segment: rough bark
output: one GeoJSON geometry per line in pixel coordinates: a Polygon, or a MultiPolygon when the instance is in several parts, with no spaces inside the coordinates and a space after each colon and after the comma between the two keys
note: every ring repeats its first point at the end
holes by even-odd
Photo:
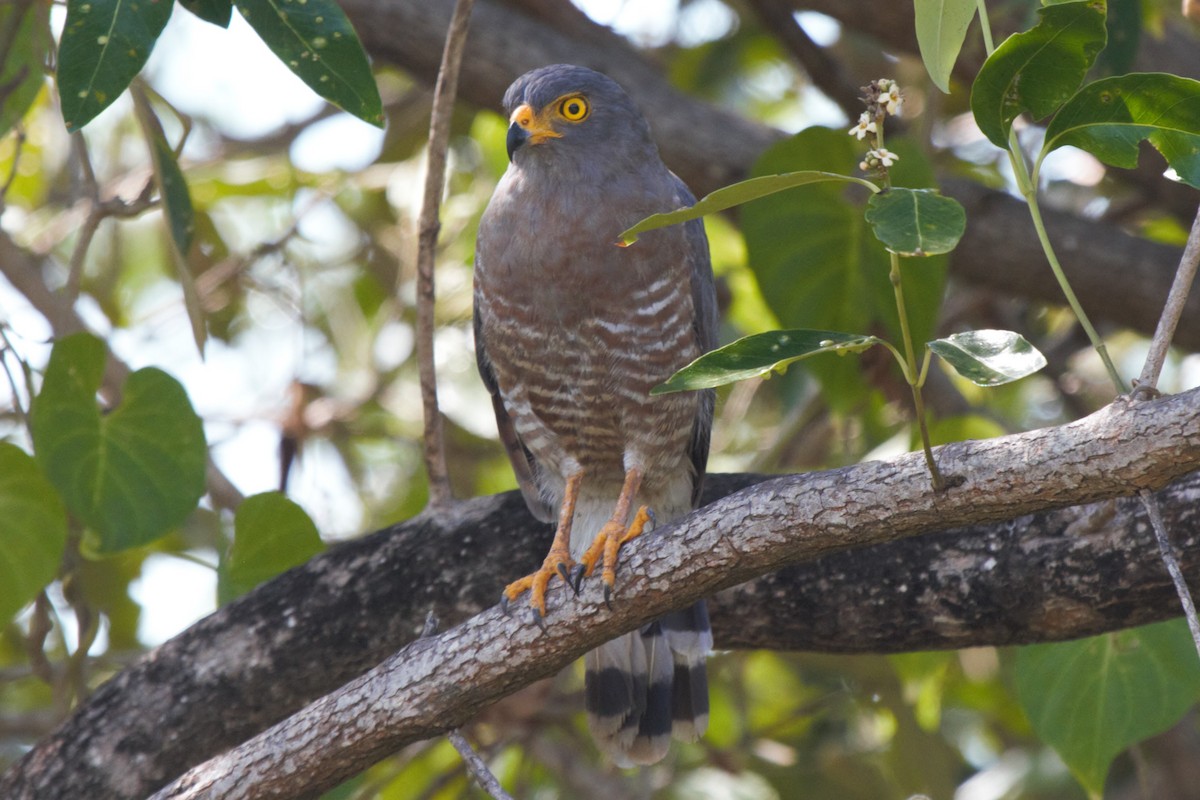
{"type": "MultiPolygon", "coordinates": [[[[658,536],[640,538],[629,544],[620,591],[637,602],[616,602],[606,610],[598,581],[590,581],[576,602],[558,585],[545,631],[495,607],[438,636],[418,640],[357,679],[231,751],[195,768],[155,795],[153,800],[183,800],[208,797],[253,800],[313,795],[330,788],[401,747],[460,725],[487,705],[559,669],[597,644],[674,609],[773,570],[854,548],[884,544],[946,525],[993,521],[1079,501],[1096,501],[1143,488],[1157,489],[1193,468],[1200,459],[1200,390],[1140,405],[1122,400],[1076,423],[984,442],[961,442],[941,448],[937,454],[942,470],[962,483],[946,492],[933,492],[920,455],[771,480],[707,506],[658,536]]],[[[1072,615],[1059,609],[1042,610],[1058,626],[1072,615]]]]}
{"type": "MultiPolygon", "coordinates": [[[[1026,512],[1154,488],[1200,465],[1199,391],[1122,411],[1122,406],[1071,426],[981,443],[962,443],[938,451],[944,470],[967,476],[966,485],[935,497],[916,457],[800,476],[711,476],[706,502],[750,486],[742,495],[705,509],[687,523],[689,538],[717,536],[721,548],[694,542],[688,547],[703,565],[730,542],[747,541],[732,567],[700,580],[658,564],[654,540],[631,545],[620,569],[619,596],[638,597],[638,610],[660,601],[669,588],[672,603],[739,581],[757,548],[778,536],[803,542],[788,558],[810,558],[813,548],[850,547],[718,595],[711,606],[718,647],[760,647],[848,652],[883,652],[1068,638],[1174,616],[1179,610],[1150,538],[1142,534],[1137,502],[1122,500],[1019,517],[1026,512]],[[888,538],[937,531],[942,533],[871,545],[888,538]],[[880,492],[868,507],[855,492],[880,492]],[[872,523],[854,514],[879,515],[872,523]]],[[[427,610],[451,627],[492,606],[505,582],[541,562],[551,531],[529,518],[517,493],[466,501],[440,517],[421,517],[336,548],[228,605],[108,681],[67,722],[0,778],[0,796],[8,798],[142,797],[206,758],[228,749],[364,672],[416,638],[427,610]]],[[[617,625],[633,624],[631,604],[616,602],[616,615],[602,613],[591,589],[579,604],[552,593],[551,640],[537,635],[530,653],[563,664],[617,625]]],[[[1190,576],[1200,575],[1197,516],[1199,472],[1171,486],[1161,497],[1190,576]]],[[[488,637],[532,636],[523,618],[486,628],[488,637]]],[[[482,700],[458,709],[463,718],[482,700]]]]}

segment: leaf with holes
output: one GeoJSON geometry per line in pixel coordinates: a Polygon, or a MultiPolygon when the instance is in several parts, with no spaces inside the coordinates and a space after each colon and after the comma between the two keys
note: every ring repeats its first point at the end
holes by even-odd
{"type": "Polygon", "coordinates": [[[821,171],[806,170],[788,173],[755,177],[715,190],[694,205],[669,212],[651,215],[620,234],[621,244],[628,245],[636,242],[641,233],[698,218],[789,189],[809,184],[833,181],[857,183],[875,192],[879,189],[871,182],[851,176],[821,171]]]}
{"type": "Polygon", "coordinates": [[[39,469],[34,459],[13,444],[0,442],[0,625],[6,625],[15,613],[36,597],[39,591],[57,575],[67,539],[67,519],[61,498],[39,469]]]}
{"type": "Polygon", "coordinates": [[[283,572],[306,561],[324,549],[324,545],[313,522],[300,506],[278,492],[268,492],[246,498],[237,509],[234,522],[235,532],[233,544],[221,564],[218,574],[218,601],[223,604],[283,572]]]}
{"type": "Polygon", "coordinates": [[[870,197],[865,217],[876,235],[888,250],[904,256],[927,256],[948,253],[956,247],[965,230],[966,220],[965,210],[956,200],[941,195],[934,190],[894,188],[870,197]]]}
{"type": "Polygon", "coordinates": [[[1046,359],[1037,349],[1019,334],[1002,330],[977,330],[956,334],[929,342],[928,347],[947,362],[961,375],[977,385],[987,387],[1003,385],[1035,373],[1046,365],[1046,359]]]}
{"type": "Polygon", "coordinates": [[[1200,697],[1200,665],[1189,633],[1182,619],[1081,640],[1023,647],[1017,652],[1014,673],[1018,699],[1039,738],[1054,748],[1079,781],[1099,797],[1112,759],[1130,745],[1173,727],[1200,697]]]}
{"type": "Polygon", "coordinates": [[[767,332],[746,337],[704,355],[674,374],[668,380],[651,391],[652,395],[715,387],[763,375],[786,367],[790,363],[822,353],[858,353],[881,342],[877,337],[829,331],[797,329],[767,332]]]}
{"type": "Polygon", "coordinates": [[[59,47],[57,77],[63,116],[68,131],[76,132],[117,99],[145,64],[154,45],[169,19],[173,5],[170,0],[143,0],[137,3],[126,0],[67,0],[67,15],[59,47]]]}
{"type": "Polygon", "coordinates": [[[949,93],[949,82],[953,67],[964,42],[967,30],[977,11],[979,0],[915,0],[916,33],[920,52],[927,71],[935,85],[945,93],[949,93]]]}
{"type": "Polygon", "coordinates": [[[1132,169],[1137,165],[1140,141],[1147,140],[1158,150],[1185,183],[1200,189],[1200,81],[1163,73],[1136,73],[1099,80],[1086,86],[1065,105],[1048,127],[1039,161],[1054,149],[1068,144],[1085,150],[1107,164],[1132,169]]]}
{"type": "Polygon", "coordinates": [[[235,0],[239,12],[281,61],[320,96],[351,114],[378,127],[383,127],[382,103],[366,55],[352,26],[335,0],[235,0]]]}
{"type": "Polygon", "coordinates": [[[1035,119],[1043,119],[1058,110],[1081,85],[1089,68],[1106,42],[1104,0],[1078,0],[1048,6],[1037,10],[1041,20],[1032,29],[1010,36],[988,57],[973,83],[970,104],[978,126],[991,142],[1001,148],[1007,148],[1009,133],[1014,119],[1026,110],[1035,119]]]}
{"type": "Polygon", "coordinates": [[[187,10],[201,19],[223,28],[228,28],[232,17],[232,0],[179,0],[180,4],[187,10]]]}
{"type": "Polygon", "coordinates": [[[98,338],[80,333],[59,340],[53,348],[41,390],[32,403],[31,426],[36,458],[53,485],[62,495],[69,509],[93,530],[89,544],[99,553],[113,553],[148,543],[180,524],[195,507],[205,488],[207,452],[202,426],[179,382],[160,370],[148,367],[131,374],[123,388],[121,404],[102,416],[96,401],[106,364],[106,348],[98,338]]]}

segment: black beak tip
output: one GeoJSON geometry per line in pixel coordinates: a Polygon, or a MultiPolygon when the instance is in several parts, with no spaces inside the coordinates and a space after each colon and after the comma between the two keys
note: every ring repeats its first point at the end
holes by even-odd
{"type": "Polygon", "coordinates": [[[528,137],[527,133],[521,126],[514,122],[510,124],[507,132],[506,143],[507,154],[511,163],[515,153],[526,141],[528,137]]]}

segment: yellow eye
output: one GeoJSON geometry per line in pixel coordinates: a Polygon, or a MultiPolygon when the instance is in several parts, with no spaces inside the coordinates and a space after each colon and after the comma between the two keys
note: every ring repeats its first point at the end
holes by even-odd
{"type": "Polygon", "coordinates": [[[581,121],[587,117],[590,109],[586,100],[583,97],[575,96],[564,99],[559,106],[559,111],[563,118],[572,122],[577,122],[581,121]]]}

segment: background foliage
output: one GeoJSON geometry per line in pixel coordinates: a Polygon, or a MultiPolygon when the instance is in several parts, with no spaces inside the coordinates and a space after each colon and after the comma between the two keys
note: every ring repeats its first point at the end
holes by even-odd
{"type": "MultiPolygon", "coordinates": [[[[414,337],[414,226],[428,111],[425,86],[406,72],[378,70],[378,93],[349,23],[333,0],[235,5],[278,59],[323,97],[387,134],[323,104],[249,132],[219,103],[197,103],[181,83],[173,31],[230,24],[229,2],[194,0],[139,16],[120,3],[0,4],[0,327],[6,376],[0,410],[0,767],[53,727],[89,690],[166,634],[336,541],[416,514],[426,501],[414,337]]],[[[967,800],[1107,796],[1197,796],[1195,703],[1200,671],[1178,624],[1069,644],[882,657],[752,652],[714,657],[711,734],[655,768],[621,775],[598,759],[581,724],[578,673],[529,688],[486,713],[468,732],[516,796],[792,797],[875,798],[923,794],[967,800]]],[[[723,297],[722,342],[779,328],[813,328],[897,337],[886,254],[862,220],[868,194],[831,182],[777,194],[707,223],[723,297]]],[[[856,112],[796,64],[779,29],[762,22],[765,4],[696,0],[619,18],[627,34],[660,61],[677,87],[797,134],[764,153],[755,174],[811,169],[854,174],[863,153],[845,132],[856,112]]],[[[711,464],[713,471],[803,471],[887,456],[912,447],[911,400],[896,366],[878,348],[862,356],[820,355],[770,380],[756,379],[722,390],[711,464]]],[[[986,437],[1076,419],[1112,398],[1105,373],[1067,311],[947,279],[947,255],[910,263],[903,274],[916,341],[993,326],[1020,332],[1048,356],[1047,371],[988,392],[936,366],[927,389],[935,441],[986,437]]],[[[470,270],[477,219],[505,165],[503,120],[494,109],[459,104],[438,263],[439,380],[453,482],[460,497],[513,488],[474,367],[470,339],[470,270]]],[[[906,113],[887,145],[902,157],[891,175],[897,186],[930,187],[949,175],[1015,189],[999,149],[1020,110],[1047,116],[1075,90],[1021,97],[972,121],[969,85],[941,58],[934,74],[942,96],[911,51],[884,63],[869,29],[809,13],[800,21],[857,84],[888,74],[905,86],[906,113]]],[[[1158,241],[1181,244],[1188,221],[1165,196],[1073,149],[1039,164],[1048,203],[1158,241]]],[[[336,797],[457,797],[471,791],[457,755],[445,740],[413,746],[331,794],[336,797]]],[[[1123,71],[1175,21],[1173,4],[1112,2],[1094,77],[1123,71]]],[[[1137,371],[1146,334],[1104,326],[1110,350],[1126,375],[1137,371]]],[[[1078,103],[1053,120],[1044,148],[1088,144],[1078,103]]],[[[1175,353],[1161,387],[1168,392],[1200,383],[1200,358],[1175,353]]],[[[1100,135],[1105,163],[1132,168],[1131,141],[1100,135]]],[[[239,81],[264,105],[284,80],[253,71],[239,81]]],[[[1023,0],[1003,8],[1014,29],[1034,26],[1037,4],[1023,0]]],[[[1042,12],[1096,27],[1095,3],[1042,12]]],[[[1086,70],[1094,30],[1063,47],[1086,70]]],[[[1178,89],[1178,79],[1157,78],[1137,95],[1152,100],[1178,89]]],[[[1034,31],[1006,46],[1044,52],[1034,31]]],[[[1012,80],[1003,63],[983,70],[985,81],[1012,80]]],[[[1035,153],[1042,131],[1016,125],[1035,153]]],[[[982,50],[970,28],[965,64],[982,50]]],[[[188,79],[211,93],[202,69],[188,79]]],[[[955,18],[957,3],[932,4],[955,18]]]]}

